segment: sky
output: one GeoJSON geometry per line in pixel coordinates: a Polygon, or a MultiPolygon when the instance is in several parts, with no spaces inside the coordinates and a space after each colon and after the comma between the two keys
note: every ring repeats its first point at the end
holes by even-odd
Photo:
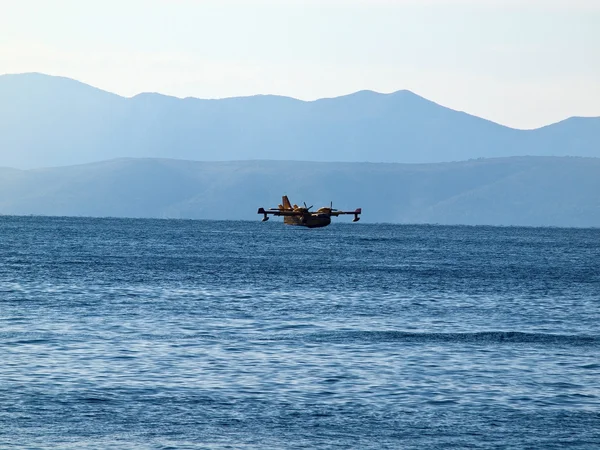
{"type": "Polygon", "coordinates": [[[179,97],[218,98],[263,94],[283,95],[305,100],[344,95],[365,89],[386,93],[407,89],[442,105],[516,128],[536,128],[574,116],[600,116],[600,0],[194,0],[0,0],[0,74],[34,72],[65,76],[128,97],[144,92],[158,92],[179,97]]]}

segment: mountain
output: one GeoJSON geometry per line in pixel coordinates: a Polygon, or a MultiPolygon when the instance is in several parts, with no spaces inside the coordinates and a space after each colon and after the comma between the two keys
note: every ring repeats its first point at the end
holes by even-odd
{"type": "Polygon", "coordinates": [[[156,94],[141,94],[131,98],[124,98],[70,79],[33,73],[0,76],[0,166],[27,168],[80,164],[122,157],[149,157],[207,161],[248,160],[256,159],[317,161],[426,163],[524,155],[600,157],[600,118],[573,118],[535,130],[517,130],[441,106],[408,91],[386,94],[364,91],[340,97],[307,102],[285,97],[267,95],[216,100],[182,99],[156,94]]]}
{"type": "MultiPolygon", "coordinates": [[[[363,222],[566,226],[600,226],[600,159],[572,157],[513,157],[430,164],[365,163],[338,163],[271,161],[200,162],[166,159],[120,159],[75,166],[25,170],[0,168],[0,214],[92,216],[261,220],[256,213],[258,207],[276,207],[284,193],[299,205],[304,201],[317,208],[333,201],[334,207],[349,209],[363,207],[363,222]]],[[[335,222],[348,222],[343,217],[335,222]]]]}

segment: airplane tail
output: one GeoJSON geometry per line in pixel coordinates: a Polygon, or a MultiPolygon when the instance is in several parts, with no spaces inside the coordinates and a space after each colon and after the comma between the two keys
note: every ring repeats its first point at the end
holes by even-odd
{"type": "Polygon", "coordinates": [[[283,209],[293,209],[291,204],[287,196],[285,195],[283,196],[282,197],[282,201],[283,209]]]}

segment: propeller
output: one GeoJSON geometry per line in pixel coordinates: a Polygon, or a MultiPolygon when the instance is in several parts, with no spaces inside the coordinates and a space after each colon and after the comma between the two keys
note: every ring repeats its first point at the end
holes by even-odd
{"type": "Polygon", "coordinates": [[[311,207],[307,207],[306,203],[304,202],[303,201],[304,206],[307,210],[311,210],[309,209],[313,207],[313,205],[309,206],[311,207]]]}

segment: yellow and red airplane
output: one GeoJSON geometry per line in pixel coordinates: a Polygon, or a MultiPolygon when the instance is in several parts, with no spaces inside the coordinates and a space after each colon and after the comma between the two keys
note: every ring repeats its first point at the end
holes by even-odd
{"type": "Polygon", "coordinates": [[[284,216],[284,224],[303,226],[311,228],[328,226],[331,222],[331,217],[348,214],[354,214],[353,223],[360,220],[359,215],[362,211],[361,208],[351,211],[341,211],[332,208],[332,202],[329,207],[323,207],[314,212],[310,212],[311,207],[307,207],[305,202],[303,208],[295,204],[292,206],[287,196],[282,196],[282,204],[278,205],[277,209],[274,208],[266,210],[262,207],[258,209],[258,214],[264,214],[263,222],[269,219],[268,215],[280,216],[284,216]]]}

